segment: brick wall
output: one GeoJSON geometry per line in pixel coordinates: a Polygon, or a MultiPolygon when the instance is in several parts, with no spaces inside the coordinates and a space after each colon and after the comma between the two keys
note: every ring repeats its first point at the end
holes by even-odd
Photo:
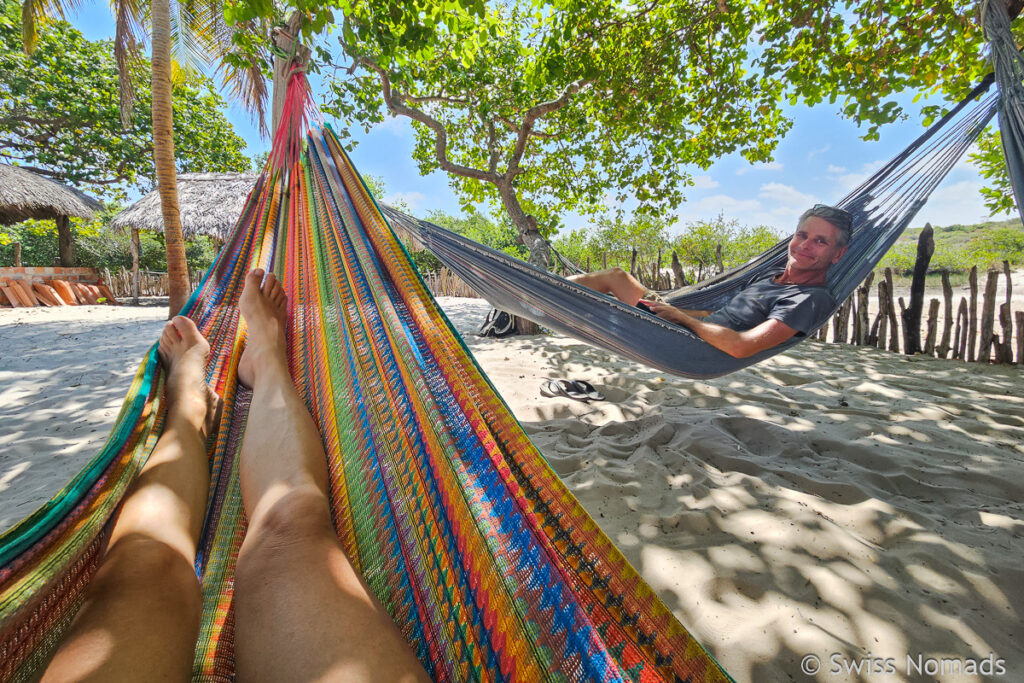
{"type": "Polygon", "coordinates": [[[25,279],[38,281],[43,280],[58,279],[70,282],[80,282],[92,284],[98,283],[101,279],[98,270],[93,268],[77,267],[70,268],[64,267],[0,267],[0,278],[25,279]]]}

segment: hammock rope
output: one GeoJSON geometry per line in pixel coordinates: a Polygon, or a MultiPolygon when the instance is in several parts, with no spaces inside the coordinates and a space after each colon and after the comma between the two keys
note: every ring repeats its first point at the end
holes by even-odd
{"type": "MultiPolygon", "coordinates": [[[[314,126],[303,140],[310,111],[305,73],[293,71],[284,116],[267,169],[259,179],[229,240],[185,310],[212,344],[207,379],[224,400],[223,417],[209,450],[211,473],[209,505],[195,565],[203,590],[203,615],[193,671],[195,681],[233,681],[233,568],[245,529],[238,482],[238,456],[251,394],[237,383],[237,364],[246,333],[236,309],[244,275],[254,267],[269,267],[279,274],[289,297],[288,356],[294,383],[320,429],[328,459],[332,513],[341,545],[393,618],[430,675],[437,681],[730,681],[728,675],[684,628],[591,519],[535,449],[431,296],[329,127],[314,126]]],[[[37,513],[0,537],[0,680],[32,680],[62,637],[98,564],[118,504],[159,437],[164,417],[163,374],[154,349],[145,357],[107,446],[73,482],[37,513]]]]}

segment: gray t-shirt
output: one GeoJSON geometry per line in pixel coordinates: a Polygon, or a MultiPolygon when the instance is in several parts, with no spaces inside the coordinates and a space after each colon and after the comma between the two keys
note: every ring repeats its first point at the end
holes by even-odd
{"type": "Polygon", "coordinates": [[[756,281],[735,295],[727,305],[705,317],[705,321],[715,323],[739,331],[751,329],[769,319],[775,319],[798,331],[796,336],[805,336],[835,304],[835,300],[825,286],[782,284],[773,282],[777,272],[763,279],[756,281]]]}

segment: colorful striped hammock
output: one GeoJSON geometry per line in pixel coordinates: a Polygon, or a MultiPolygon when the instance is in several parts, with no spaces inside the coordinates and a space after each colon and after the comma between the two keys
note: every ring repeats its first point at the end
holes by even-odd
{"type": "MultiPolygon", "coordinates": [[[[209,506],[196,567],[203,583],[204,613],[193,671],[195,680],[233,680],[232,572],[245,527],[236,464],[250,394],[236,382],[236,366],[245,337],[237,307],[244,274],[254,267],[273,267],[289,293],[289,353],[293,378],[322,433],[329,463],[333,517],[343,548],[395,620],[431,676],[438,681],[686,681],[695,683],[731,680],[648,587],[552,471],[482,372],[432,297],[329,127],[315,127],[303,141],[308,86],[299,72],[292,78],[287,111],[267,169],[257,182],[231,238],[185,309],[212,345],[208,379],[224,400],[223,420],[210,451],[212,477],[209,506]]],[[[160,435],[164,417],[163,376],[154,348],[142,362],[112,434],[101,453],[56,497],[0,538],[0,680],[30,680],[45,663],[68,626],[102,554],[112,515],[160,435]]]]}

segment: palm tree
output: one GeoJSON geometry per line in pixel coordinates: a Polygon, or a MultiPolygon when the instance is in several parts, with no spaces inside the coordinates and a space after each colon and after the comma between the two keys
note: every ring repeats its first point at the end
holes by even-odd
{"type": "MultiPolygon", "coordinates": [[[[173,132],[172,79],[179,65],[189,68],[200,62],[216,65],[233,97],[241,101],[258,121],[261,131],[266,131],[265,110],[267,91],[258,55],[233,52],[232,32],[247,32],[267,39],[270,27],[256,21],[229,28],[224,24],[222,0],[205,0],[186,2],[179,0],[150,0],[148,5],[152,44],[151,67],[153,149],[157,184],[159,189],[163,216],[170,296],[169,317],[178,314],[191,293],[178,202],[173,132]]],[[[134,96],[131,84],[131,71],[140,54],[146,6],[138,0],[115,0],[112,4],[116,17],[115,49],[120,75],[120,100],[122,120],[127,124],[134,96]]],[[[24,0],[22,7],[23,42],[28,53],[35,48],[37,21],[48,15],[64,16],[65,7],[75,4],[75,0],[24,0]]]]}

